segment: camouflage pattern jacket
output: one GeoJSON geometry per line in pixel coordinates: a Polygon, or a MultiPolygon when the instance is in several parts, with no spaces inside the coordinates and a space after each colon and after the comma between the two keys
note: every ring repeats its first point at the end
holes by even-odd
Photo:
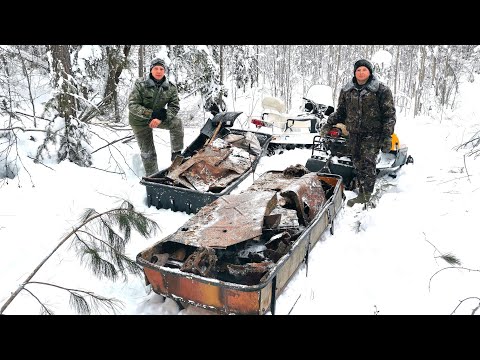
{"type": "Polygon", "coordinates": [[[370,80],[362,89],[358,89],[352,79],[341,89],[337,108],[335,112],[330,115],[327,121],[328,125],[332,126],[338,123],[344,123],[348,131],[353,134],[368,134],[372,135],[377,134],[380,139],[389,138],[393,132],[396,121],[396,112],[392,93],[390,89],[373,75],[370,80]]]}
{"type": "Polygon", "coordinates": [[[166,77],[162,84],[157,87],[155,83],[150,77],[150,72],[145,79],[137,79],[129,96],[129,102],[128,106],[129,112],[129,124],[139,126],[148,126],[153,110],[158,110],[164,108],[167,104],[167,119],[163,121],[167,124],[175,117],[180,109],[177,88],[173,83],[170,83],[166,77]]]}

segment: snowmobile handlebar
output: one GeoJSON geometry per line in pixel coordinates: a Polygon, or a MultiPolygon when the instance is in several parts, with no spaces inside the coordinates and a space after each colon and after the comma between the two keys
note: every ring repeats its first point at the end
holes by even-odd
{"type": "Polygon", "coordinates": [[[305,111],[312,113],[322,118],[329,115],[333,112],[333,107],[327,105],[321,104],[319,104],[312,100],[304,97],[301,98],[306,101],[305,105],[304,106],[305,111]]]}

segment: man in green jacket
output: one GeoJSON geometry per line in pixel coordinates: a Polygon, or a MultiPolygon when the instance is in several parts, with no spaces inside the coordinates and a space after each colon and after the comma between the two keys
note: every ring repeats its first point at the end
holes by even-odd
{"type": "Polygon", "coordinates": [[[392,92],[387,85],[379,81],[373,72],[375,67],[366,59],[362,59],[355,62],[354,67],[354,77],[341,89],[336,111],[330,115],[326,123],[320,131],[320,136],[324,136],[336,123],[344,123],[349,134],[349,144],[352,160],[357,173],[357,178],[359,185],[359,191],[358,196],[347,201],[347,206],[352,206],[357,203],[363,204],[369,201],[373,191],[376,180],[376,161],[379,150],[388,154],[392,143],[391,139],[396,121],[396,111],[392,92]]]}
{"type": "Polygon", "coordinates": [[[176,86],[167,79],[165,75],[166,65],[164,59],[156,58],[151,61],[149,74],[143,79],[137,79],[129,96],[129,121],[141,152],[141,157],[144,167],[147,176],[158,172],[157,156],[154,144],[153,133],[154,128],[166,129],[170,131],[171,158],[172,162],[176,156],[180,154],[184,146],[184,130],[182,121],[177,115],[180,108],[178,94],[176,86]]]}

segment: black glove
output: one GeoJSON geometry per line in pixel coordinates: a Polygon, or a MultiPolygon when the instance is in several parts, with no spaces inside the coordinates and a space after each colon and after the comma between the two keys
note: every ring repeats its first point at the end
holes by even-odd
{"type": "Polygon", "coordinates": [[[158,110],[154,110],[152,113],[151,119],[157,119],[162,120],[162,121],[167,119],[167,114],[166,109],[162,109],[164,108],[158,110]]]}
{"type": "Polygon", "coordinates": [[[219,113],[220,113],[220,109],[218,105],[216,103],[212,103],[210,107],[209,106],[209,110],[214,116],[219,113]]]}
{"type": "Polygon", "coordinates": [[[388,137],[383,140],[380,145],[381,145],[381,151],[384,153],[389,153],[391,149],[392,143],[391,137],[388,137]]]}

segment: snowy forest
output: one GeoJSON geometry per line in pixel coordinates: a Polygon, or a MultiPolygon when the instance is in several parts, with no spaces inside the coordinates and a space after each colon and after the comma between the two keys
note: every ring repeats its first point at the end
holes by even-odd
{"type": "MultiPolygon", "coordinates": [[[[2,127],[11,131],[28,130],[15,123],[26,116],[34,118],[34,127],[39,130],[49,129],[41,121],[49,121],[58,116],[66,119],[65,132],[76,138],[82,137],[83,125],[88,123],[95,117],[108,122],[124,122],[126,117],[127,94],[134,76],[142,77],[148,69],[148,63],[163,46],[169,60],[169,76],[177,86],[181,99],[199,93],[205,99],[228,81],[235,97],[235,92],[259,85],[268,86],[272,96],[284,99],[288,111],[292,103],[292,89],[300,83],[305,92],[311,84],[320,83],[332,87],[335,99],[342,84],[351,77],[352,60],[359,58],[369,58],[381,49],[391,54],[394,66],[384,69],[381,63],[375,65],[378,76],[392,88],[399,111],[411,112],[413,116],[427,113],[434,107],[454,106],[459,78],[465,73],[473,79],[473,73],[480,71],[480,55],[474,45],[449,45],[445,46],[419,45],[398,46],[376,45],[247,45],[243,46],[213,45],[202,46],[174,45],[162,46],[110,45],[88,46],[74,45],[21,45],[0,47],[1,69],[1,115],[8,114],[10,122],[2,127]],[[43,98],[44,109],[36,109],[35,103],[37,98],[43,98]]],[[[80,165],[88,165],[88,155],[78,149],[70,152],[65,149],[81,146],[79,141],[76,145],[59,143],[60,160],[67,158],[80,165]]],[[[12,166],[3,163],[3,175],[12,166]]],[[[186,126],[193,118],[185,117],[186,126]]],[[[42,156],[40,146],[38,157],[42,156]]]]}
{"type": "MultiPolygon", "coordinates": [[[[114,130],[127,130],[121,126],[127,124],[127,98],[134,79],[145,75],[150,60],[158,54],[164,55],[168,64],[168,77],[177,85],[181,101],[200,94],[201,104],[195,104],[197,108],[182,107],[180,114],[183,118],[185,126],[200,124],[199,110],[210,99],[224,95],[232,97],[234,104],[237,93],[253,88],[267,88],[270,95],[284,100],[287,111],[291,110],[293,89],[301,87],[304,94],[311,85],[316,83],[328,85],[333,89],[334,99],[338,97],[341,86],[352,76],[352,63],[359,58],[372,59],[378,77],[392,88],[398,112],[414,116],[425,115],[433,110],[454,108],[460,78],[474,79],[474,74],[480,72],[480,53],[477,45],[201,45],[18,45],[0,46],[0,113],[3,122],[0,127],[0,179],[14,178],[20,162],[31,161],[14,154],[16,135],[19,131],[31,133],[33,141],[35,132],[45,132],[46,136],[38,148],[34,161],[40,162],[47,153],[48,144],[55,144],[59,162],[67,159],[80,166],[90,166],[90,154],[85,148],[91,129],[87,126],[92,122],[107,124],[114,130]],[[385,67],[373,57],[383,52],[391,58],[391,66],[385,67]],[[52,121],[57,118],[65,119],[65,126],[57,129],[52,121]],[[32,120],[33,128],[25,126],[24,119],[32,120]]],[[[129,136],[121,136],[124,141],[129,136]]]]}

